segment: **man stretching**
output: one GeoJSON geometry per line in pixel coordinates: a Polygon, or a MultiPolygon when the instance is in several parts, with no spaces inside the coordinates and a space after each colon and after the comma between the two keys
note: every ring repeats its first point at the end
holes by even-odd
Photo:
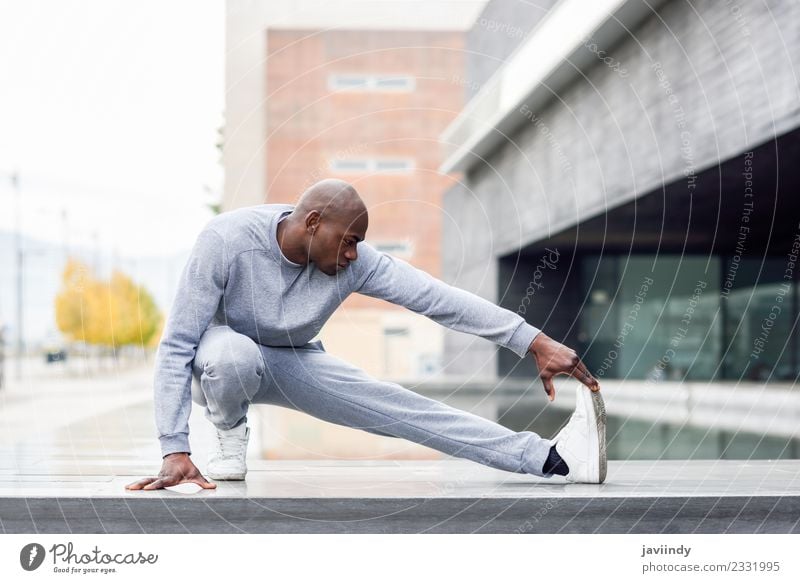
{"type": "Polygon", "coordinates": [[[598,383],[573,351],[548,337],[517,314],[442,281],[364,242],[368,226],[368,210],[354,188],[346,182],[327,178],[305,190],[296,205],[262,204],[223,213],[212,219],[198,237],[183,272],[157,353],[155,371],[155,413],[163,460],[160,474],[126,485],[129,490],[153,490],[188,482],[215,489],[192,462],[188,423],[192,401],[207,408],[204,416],[216,427],[217,447],[207,466],[207,475],[214,480],[243,480],[246,474],[247,414],[250,403],[265,403],[299,410],[326,421],[381,435],[404,438],[448,454],[504,470],[547,477],[560,473],[570,482],[602,483],[606,475],[605,413],[598,383]],[[326,352],[320,341],[312,341],[338,306],[354,292],[396,303],[454,330],[474,334],[511,349],[521,358],[529,354],[535,359],[545,391],[551,401],[556,397],[552,377],[564,373],[579,380],[577,407],[566,426],[551,441],[529,431],[516,432],[481,417],[440,403],[390,382],[379,381],[358,368],[326,352]]]}

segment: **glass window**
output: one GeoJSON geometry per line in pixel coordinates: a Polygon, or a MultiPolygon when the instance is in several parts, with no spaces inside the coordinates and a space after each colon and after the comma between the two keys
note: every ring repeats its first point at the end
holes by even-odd
{"type": "Polygon", "coordinates": [[[349,173],[350,172],[367,172],[370,168],[370,162],[366,159],[335,159],[330,161],[330,169],[335,172],[349,173]]]}
{"type": "Polygon", "coordinates": [[[371,241],[372,246],[379,251],[402,257],[410,257],[412,253],[412,245],[410,241],[379,241],[373,242],[371,241]]]}
{"type": "Polygon", "coordinates": [[[663,380],[712,379],[719,364],[721,320],[719,310],[719,260],[714,258],[667,255],[651,256],[588,256],[582,261],[583,296],[587,301],[582,316],[582,340],[586,345],[585,358],[591,371],[599,377],[663,380]]]}
{"type": "Polygon", "coordinates": [[[329,89],[336,91],[349,90],[365,90],[368,88],[369,80],[368,76],[362,75],[329,75],[328,82],[329,89]]]}
{"type": "Polygon", "coordinates": [[[413,162],[408,159],[375,159],[375,171],[383,173],[408,172],[413,169],[413,162]]]}
{"type": "Polygon", "coordinates": [[[380,76],[375,78],[374,86],[376,90],[385,91],[411,91],[414,89],[415,81],[413,77],[406,76],[382,77],[380,76]]]}
{"type": "Polygon", "coordinates": [[[415,77],[404,75],[379,75],[357,74],[333,74],[328,76],[328,86],[331,91],[378,91],[401,92],[409,92],[415,90],[415,77]]]}
{"type": "Polygon", "coordinates": [[[727,316],[726,331],[725,377],[735,379],[760,380],[793,380],[795,376],[792,339],[793,313],[793,285],[783,279],[786,262],[785,258],[753,259],[736,260],[728,259],[724,276],[726,280],[726,293],[722,294],[727,316]]]}
{"type": "Polygon", "coordinates": [[[332,159],[329,164],[331,171],[342,173],[375,173],[384,174],[407,173],[413,171],[414,167],[414,160],[407,158],[342,158],[338,159],[332,159]]]}

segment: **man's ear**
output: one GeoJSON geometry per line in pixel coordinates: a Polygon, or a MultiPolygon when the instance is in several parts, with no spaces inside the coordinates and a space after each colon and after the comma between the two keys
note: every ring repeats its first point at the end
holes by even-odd
{"type": "Polygon", "coordinates": [[[319,226],[321,216],[318,210],[311,210],[306,216],[305,220],[306,228],[308,233],[314,235],[319,226]]]}

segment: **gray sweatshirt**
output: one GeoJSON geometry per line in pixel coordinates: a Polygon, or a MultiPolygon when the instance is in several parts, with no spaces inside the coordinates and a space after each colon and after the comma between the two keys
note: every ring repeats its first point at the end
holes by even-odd
{"type": "Polygon", "coordinates": [[[530,325],[519,315],[471,293],[449,285],[402,260],[377,250],[366,242],[358,243],[358,259],[334,276],[323,274],[314,264],[300,265],[290,261],[281,252],[276,239],[277,224],[295,208],[284,204],[261,204],[220,214],[212,219],[199,235],[180,277],[179,285],[157,352],[154,378],[156,423],[163,456],[176,452],[190,452],[188,420],[191,408],[192,365],[201,335],[209,326],[227,325],[264,346],[302,346],[314,338],[337,307],[353,292],[385,300],[405,307],[451,329],[476,335],[501,345],[524,357],[531,343],[540,330],[530,325]]]}

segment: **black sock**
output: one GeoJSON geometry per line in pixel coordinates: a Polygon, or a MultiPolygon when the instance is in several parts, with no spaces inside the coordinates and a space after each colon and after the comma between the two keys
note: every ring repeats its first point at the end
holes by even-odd
{"type": "Polygon", "coordinates": [[[557,452],[555,446],[551,446],[548,457],[543,466],[543,473],[547,474],[552,473],[560,475],[567,475],[569,472],[568,466],[557,452]]]}

